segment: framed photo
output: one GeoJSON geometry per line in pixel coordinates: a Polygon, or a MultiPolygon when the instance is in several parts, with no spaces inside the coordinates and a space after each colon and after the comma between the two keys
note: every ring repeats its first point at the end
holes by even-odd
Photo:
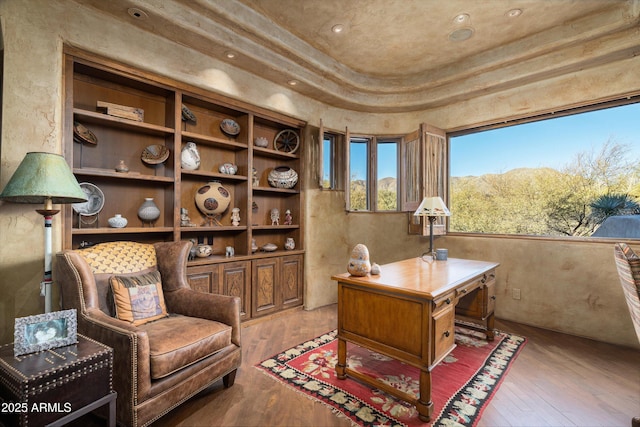
{"type": "Polygon", "coordinates": [[[60,347],[77,343],[77,314],[76,309],[70,309],[15,319],[14,340],[14,355],[16,356],[60,347]]]}

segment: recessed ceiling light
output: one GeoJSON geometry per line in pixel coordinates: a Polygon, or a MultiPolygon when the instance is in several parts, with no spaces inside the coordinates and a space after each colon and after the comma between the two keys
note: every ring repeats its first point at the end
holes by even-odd
{"type": "Polygon", "coordinates": [[[148,14],[143,10],[138,8],[129,8],[127,11],[130,16],[136,19],[142,20],[146,20],[148,18],[148,14]]]}
{"type": "Polygon", "coordinates": [[[297,80],[293,79],[286,82],[291,86],[296,86],[299,82],[297,80]]]}
{"type": "Polygon", "coordinates": [[[454,18],[454,23],[460,24],[468,22],[470,19],[470,18],[469,14],[463,13],[461,13],[454,18]]]}
{"type": "Polygon", "coordinates": [[[473,36],[474,32],[473,28],[466,27],[454,31],[449,34],[448,39],[455,42],[463,41],[467,40],[473,36]]]}
{"type": "Polygon", "coordinates": [[[332,32],[337,34],[343,32],[344,30],[344,26],[341,24],[335,24],[331,29],[332,32]]]}
{"type": "Polygon", "coordinates": [[[231,51],[227,51],[226,53],[225,51],[225,56],[229,59],[235,59],[237,55],[235,52],[231,51]]]}
{"type": "Polygon", "coordinates": [[[509,10],[506,14],[506,16],[510,18],[514,18],[520,16],[523,12],[523,10],[521,9],[511,9],[513,10],[509,10]]]}

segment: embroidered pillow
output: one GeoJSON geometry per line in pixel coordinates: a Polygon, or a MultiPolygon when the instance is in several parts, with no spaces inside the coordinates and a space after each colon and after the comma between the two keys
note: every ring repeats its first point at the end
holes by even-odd
{"type": "Polygon", "coordinates": [[[136,326],[168,316],[163,294],[160,273],[156,271],[139,275],[117,276],[110,277],[110,285],[113,293],[115,306],[116,316],[118,319],[130,322],[136,326]]]}

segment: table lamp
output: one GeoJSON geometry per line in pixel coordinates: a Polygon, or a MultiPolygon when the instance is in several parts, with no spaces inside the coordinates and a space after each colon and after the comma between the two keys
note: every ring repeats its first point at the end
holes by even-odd
{"type": "Polygon", "coordinates": [[[41,152],[28,152],[18,167],[0,195],[0,199],[16,203],[43,204],[43,209],[35,210],[44,217],[45,243],[45,264],[44,278],[41,284],[41,295],[45,295],[45,313],[52,312],[52,296],[51,292],[52,278],[52,217],[60,211],[53,209],[53,204],[61,204],[85,202],[87,198],[63,157],[57,154],[41,152]]]}
{"type": "Polygon", "coordinates": [[[438,217],[450,216],[450,212],[441,197],[425,197],[422,201],[417,209],[414,213],[414,216],[422,216],[428,218],[430,225],[430,243],[429,254],[433,255],[433,227],[434,223],[438,217]]]}

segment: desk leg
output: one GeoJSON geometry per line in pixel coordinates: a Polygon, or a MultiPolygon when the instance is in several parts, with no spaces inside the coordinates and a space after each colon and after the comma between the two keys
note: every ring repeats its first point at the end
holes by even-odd
{"type": "Polygon", "coordinates": [[[346,378],[346,342],[342,339],[338,338],[338,360],[336,366],[336,370],[337,378],[342,380],[346,378]]]}
{"type": "Polygon", "coordinates": [[[431,372],[427,369],[421,369],[420,373],[419,388],[420,395],[416,405],[420,420],[426,422],[430,421],[434,406],[431,397],[431,372]]]}
{"type": "Polygon", "coordinates": [[[494,313],[491,313],[487,318],[487,322],[486,326],[487,330],[486,333],[487,341],[493,341],[494,339],[494,321],[495,323],[494,313]]]}
{"type": "Polygon", "coordinates": [[[109,403],[109,409],[108,423],[109,427],[116,427],[116,398],[114,397],[109,403]]]}

